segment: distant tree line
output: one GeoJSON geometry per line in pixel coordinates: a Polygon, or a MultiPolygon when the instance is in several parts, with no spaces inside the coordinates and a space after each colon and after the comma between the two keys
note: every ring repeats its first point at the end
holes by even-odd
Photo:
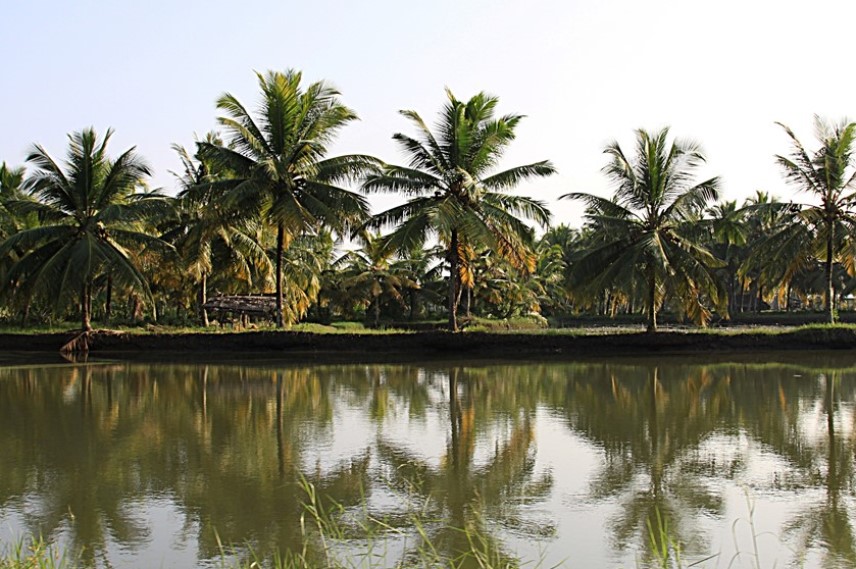
{"type": "Polygon", "coordinates": [[[696,172],[706,160],[698,144],[671,138],[668,130],[636,132],[636,146],[629,153],[616,142],[607,145],[604,173],[615,186],[611,199],[577,191],[563,196],[586,205],[584,226],[551,225],[551,213],[541,200],[510,192],[557,171],[548,160],[508,168],[500,162],[523,115],[496,115],[497,98],[481,92],[463,102],[450,93],[432,129],[416,111],[401,111],[411,131],[392,135],[407,156],[406,164],[394,165],[369,155],[330,156],[328,145],[358,115],[342,103],[340,93],[324,81],[304,85],[300,71],[258,73],[260,97],[254,113],[228,92],[217,101],[219,130],[208,134],[191,150],[174,145],[183,167],[175,175],[178,191],[174,198],[148,189],[149,165],[131,148],[113,159],[107,151],[111,130],[99,137],[93,128],[70,134],[65,161],[58,161],[41,146],[32,146],[23,167],[0,166],[0,319],[24,325],[76,318],[84,331],[101,322],[154,320],[208,326],[211,320],[204,307],[212,294],[273,294],[277,327],[302,321],[363,320],[374,325],[444,319],[452,331],[474,316],[493,318],[639,315],[656,332],[661,310],[701,325],[738,313],[768,309],[822,309],[830,323],[836,321],[838,308],[856,286],[856,170],[852,156],[856,124],[845,120],[831,124],[815,116],[817,147],[808,151],[788,127],[781,125],[790,141],[790,152],[775,157],[786,179],[813,203],[780,202],[761,190],[743,204],[719,200],[719,178],[697,181],[696,172]],[[366,196],[379,191],[399,195],[404,203],[373,215],[366,196]],[[336,245],[346,239],[357,247],[344,253],[336,245]]]}

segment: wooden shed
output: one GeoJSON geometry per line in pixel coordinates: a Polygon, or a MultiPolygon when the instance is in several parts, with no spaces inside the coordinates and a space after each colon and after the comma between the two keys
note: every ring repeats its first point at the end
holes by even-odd
{"type": "Polygon", "coordinates": [[[220,317],[229,315],[235,315],[243,317],[260,317],[275,320],[276,312],[276,297],[272,295],[220,295],[209,299],[202,307],[210,313],[214,313],[220,317]]]}

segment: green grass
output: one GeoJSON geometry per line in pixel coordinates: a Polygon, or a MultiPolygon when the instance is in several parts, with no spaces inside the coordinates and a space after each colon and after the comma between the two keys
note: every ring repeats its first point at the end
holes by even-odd
{"type": "MultiPolygon", "coordinates": [[[[377,569],[414,567],[432,569],[542,569],[543,559],[519,559],[509,552],[505,552],[499,540],[474,528],[485,525],[474,511],[473,523],[463,528],[444,527],[460,535],[461,549],[450,552],[434,541],[429,528],[444,522],[427,519],[419,504],[410,506],[404,516],[392,521],[374,516],[365,502],[354,511],[334,502],[322,500],[311,483],[302,478],[301,483],[305,493],[301,526],[303,535],[302,546],[299,550],[262,555],[250,546],[243,547],[222,543],[217,535],[221,560],[215,566],[221,569],[377,569]],[[392,540],[397,546],[389,547],[392,540]]],[[[683,545],[672,532],[667,519],[657,510],[654,517],[647,520],[647,546],[648,560],[637,559],[637,569],[680,569],[721,567],[723,563],[718,552],[700,559],[690,560],[684,556],[683,545]]],[[[83,569],[85,565],[81,555],[69,555],[41,539],[24,539],[0,551],[0,569],[83,569]]],[[[760,556],[754,505],[747,491],[748,516],[733,521],[732,530],[744,532],[751,538],[752,550],[748,552],[737,552],[726,566],[736,568],[748,567],[743,559],[749,559],[751,569],[766,567],[760,556]]],[[[549,569],[569,568],[575,565],[567,561],[549,569]]]]}
{"type": "MultiPolygon", "coordinates": [[[[237,333],[274,332],[280,331],[324,335],[351,334],[372,336],[419,333],[414,330],[402,328],[369,328],[359,322],[335,322],[328,325],[316,323],[302,323],[279,329],[271,324],[255,325],[245,328],[230,326],[174,326],[164,325],[114,326],[102,329],[96,328],[97,332],[145,336],[152,335],[230,334],[237,333]]],[[[583,336],[602,336],[644,333],[644,326],[618,323],[609,326],[597,325],[563,328],[543,328],[541,322],[527,317],[517,319],[499,320],[476,318],[470,320],[463,333],[477,333],[501,335],[515,334],[576,337],[583,336]]],[[[807,334],[821,339],[834,336],[839,331],[856,331],[856,324],[844,323],[829,324],[819,323],[797,325],[759,325],[741,324],[724,327],[715,326],[705,328],[686,325],[665,325],[660,328],[659,333],[720,336],[733,337],[747,334],[771,336],[794,333],[807,334]]],[[[0,326],[0,334],[29,336],[61,333],[70,334],[79,331],[71,322],[61,325],[45,325],[22,328],[15,326],[0,326]]]]}
{"type": "Polygon", "coordinates": [[[0,334],[36,335],[43,334],[64,333],[79,329],[79,325],[76,329],[73,324],[43,325],[35,325],[24,328],[15,325],[8,324],[4,325],[0,325],[0,334]]]}
{"type": "MultiPolygon", "coordinates": [[[[271,324],[261,325],[253,325],[249,327],[227,326],[178,326],[151,324],[135,326],[119,325],[101,328],[95,323],[94,328],[95,332],[120,333],[134,335],[171,334],[230,334],[235,333],[274,332],[278,331],[320,334],[354,334],[375,335],[412,333],[412,331],[398,328],[365,328],[361,323],[337,323],[330,325],[326,325],[314,323],[300,323],[280,329],[271,324]]],[[[77,333],[81,329],[70,323],[65,325],[57,325],[51,326],[43,325],[24,328],[13,326],[0,326],[0,334],[25,335],[34,335],[64,333],[77,333]]]]}
{"type": "Polygon", "coordinates": [[[750,333],[754,334],[771,335],[778,335],[799,332],[807,332],[826,333],[838,330],[856,330],[856,324],[844,323],[828,324],[830,323],[813,323],[792,326],[784,325],[752,325],[736,326],[725,328],[689,329],[689,332],[714,334],[723,335],[738,335],[750,333]]]}
{"type": "Polygon", "coordinates": [[[81,566],[79,559],[69,557],[66,552],[60,551],[55,547],[47,543],[42,538],[23,539],[8,547],[0,553],[0,569],[72,569],[81,566]]]}
{"type": "MultiPolygon", "coordinates": [[[[470,528],[447,528],[460,534],[465,547],[461,550],[449,553],[434,543],[429,535],[428,525],[439,523],[428,519],[415,507],[396,523],[374,516],[365,503],[355,513],[334,502],[325,506],[311,483],[301,480],[306,495],[301,523],[303,533],[302,548],[295,551],[277,552],[269,556],[260,555],[251,547],[242,547],[222,543],[217,536],[221,557],[218,567],[222,569],[381,569],[392,567],[419,567],[427,569],[519,569],[521,562],[498,549],[497,541],[470,528]],[[400,547],[389,547],[390,540],[395,540],[400,547]]],[[[61,553],[41,539],[23,539],[0,554],[0,569],[84,569],[80,556],[74,557],[61,553]]],[[[525,563],[532,569],[539,569],[541,563],[525,563]]]]}

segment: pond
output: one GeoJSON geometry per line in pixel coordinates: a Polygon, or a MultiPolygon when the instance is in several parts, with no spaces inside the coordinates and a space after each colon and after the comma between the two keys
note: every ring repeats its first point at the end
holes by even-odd
{"type": "Polygon", "coordinates": [[[42,536],[68,551],[79,552],[84,565],[116,568],[217,566],[301,554],[322,564],[329,557],[349,566],[383,567],[451,559],[466,567],[487,559],[495,566],[634,567],[660,566],[665,551],[683,567],[786,567],[828,568],[856,566],[856,500],[854,494],[856,355],[794,352],[742,358],[611,359],[574,362],[435,362],[396,364],[301,365],[267,360],[211,364],[100,362],[83,365],[7,365],[0,368],[0,544],[14,545],[26,536],[42,536]]]}

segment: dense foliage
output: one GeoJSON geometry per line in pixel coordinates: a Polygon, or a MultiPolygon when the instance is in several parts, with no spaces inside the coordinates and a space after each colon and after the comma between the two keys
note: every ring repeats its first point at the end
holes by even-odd
{"type": "Polygon", "coordinates": [[[814,203],[782,203],[761,191],[744,203],[717,202],[717,177],[696,183],[694,175],[705,159],[698,144],[670,139],[668,131],[638,131],[635,152],[628,156],[616,142],[606,147],[605,175],[616,184],[612,198],[571,191],[587,207],[584,227],[550,226],[551,214],[542,201],[526,195],[525,182],[556,173],[549,160],[510,167],[500,165],[523,115],[497,115],[498,98],[482,93],[461,101],[450,92],[432,128],[414,111],[401,111],[416,134],[394,134],[409,161],[400,167],[366,155],[328,156],[336,135],[358,116],[324,80],[304,85],[300,71],[258,73],[260,99],[253,113],[229,93],[217,100],[222,133],[211,132],[191,150],[174,145],[183,165],[172,197],[147,190],[148,165],[130,148],[113,160],[106,151],[111,132],[99,139],[92,128],[70,135],[66,162],[57,163],[44,148],[34,145],[23,167],[0,166],[0,321],[51,324],[78,318],[86,331],[95,319],[116,323],[162,322],[185,325],[273,320],[279,326],[299,322],[363,321],[374,326],[436,326],[445,319],[454,331],[475,321],[525,319],[533,326],[576,319],[621,317],[655,331],[660,316],[702,324],[748,312],[823,309],[832,322],[856,289],[856,203],[853,149],[856,125],[846,120],[831,124],[816,118],[818,149],[810,150],[783,124],[792,150],[775,158],[786,180],[813,198],[814,203]],[[221,295],[257,295],[274,307],[265,315],[238,310],[210,312],[209,298],[221,295]],[[381,191],[399,195],[400,204],[372,216],[366,194],[381,191]]]}

